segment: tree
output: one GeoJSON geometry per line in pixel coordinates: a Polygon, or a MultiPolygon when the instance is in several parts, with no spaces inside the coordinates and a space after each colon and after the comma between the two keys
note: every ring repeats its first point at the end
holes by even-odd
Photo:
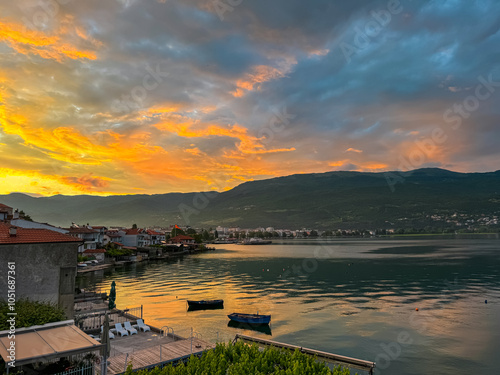
{"type": "Polygon", "coordinates": [[[33,221],[31,217],[22,210],[20,211],[19,212],[19,218],[23,219],[27,221],[33,221]]]}
{"type": "Polygon", "coordinates": [[[210,236],[211,237],[208,231],[204,230],[202,234],[203,240],[207,241],[210,240],[210,236]]]}
{"type": "Polygon", "coordinates": [[[214,237],[217,238],[219,237],[218,232],[216,229],[214,232],[214,237]]]}
{"type": "Polygon", "coordinates": [[[185,233],[182,229],[174,227],[171,232],[171,237],[174,237],[178,235],[185,235],[185,233]]]}
{"type": "Polygon", "coordinates": [[[134,223],[132,226],[132,229],[137,229],[137,224],[134,223]]]}
{"type": "Polygon", "coordinates": [[[311,237],[316,237],[318,236],[318,232],[314,230],[311,230],[310,234],[308,235],[311,237]]]}

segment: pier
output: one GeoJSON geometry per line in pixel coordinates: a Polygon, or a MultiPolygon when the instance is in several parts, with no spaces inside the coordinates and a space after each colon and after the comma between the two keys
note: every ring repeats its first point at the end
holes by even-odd
{"type": "Polygon", "coordinates": [[[123,373],[126,369],[129,362],[132,366],[132,370],[136,370],[156,367],[165,365],[173,361],[177,361],[184,358],[188,358],[192,355],[200,355],[205,351],[213,348],[216,346],[193,335],[187,339],[173,334],[166,334],[158,332],[156,327],[151,327],[152,331],[144,332],[140,332],[131,336],[119,337],[115,335],[115,339],[111,340],[111,354],[108,360],[108,374],[113,375],[123,373]]]}

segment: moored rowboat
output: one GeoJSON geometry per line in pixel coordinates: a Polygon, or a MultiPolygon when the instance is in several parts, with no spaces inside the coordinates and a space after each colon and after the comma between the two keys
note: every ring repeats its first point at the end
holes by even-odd
{"type": "Polygon", "coordinates": [[[188,300],[187,302],[189,307],[192,308],[207,308],[222,307],[223,305],[223,300],[197,300],[199,301],[192,300],[188,300]]]}
{"type": "Polygon", "coordinates": [[[229,315],[228,314],[228,318],[233,321],[241,323],[252,324],[269,324],[272,315],[247,314],[241,313],[233,313],[229,315]]]}

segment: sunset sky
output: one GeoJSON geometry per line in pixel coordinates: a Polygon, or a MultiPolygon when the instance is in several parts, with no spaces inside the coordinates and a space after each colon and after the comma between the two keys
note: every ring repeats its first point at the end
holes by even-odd
{"type": "Polygon", "coordinates": [[[209,0],[22,0],[0,2],[0,194],[23,192],[34,195],[75,194],[149,194],[213,190],[224,191],[245,181],[293,174],[341,170],[374,171],[405,170],[431,166],[460,171],[494,171],[500,169],[500,1],[459,1],[209,0]]]}

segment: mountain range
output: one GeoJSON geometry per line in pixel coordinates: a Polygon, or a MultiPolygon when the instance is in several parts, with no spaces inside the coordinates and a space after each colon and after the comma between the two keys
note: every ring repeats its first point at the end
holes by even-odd
{"type": "Polygon", "coordinates": [[[500,171],[484,173],[461,173],[435,168],[426,168],[407,172],[386,172],[376,173],[341,171],[313,174],[300,174],[263,180],[246,182],[226,192],[172,193],[148,195],[90,196],[92,195],[35,197],[19,193],[0,195],[0,202],[26,212],[36,221],[67,227],[72,223],[113,226],[130,226],[134,223],[141,227],[150,226],[166,227],[173,224],[204,228],[218,226],[249,228],[266,227],[297,229],[305,227],[319,229],[349,229],[400,227],[421,227],[435,224],[439,216],[446,225],[444,218],[457,217],[467,218],[500,215],[500,171]]]}

